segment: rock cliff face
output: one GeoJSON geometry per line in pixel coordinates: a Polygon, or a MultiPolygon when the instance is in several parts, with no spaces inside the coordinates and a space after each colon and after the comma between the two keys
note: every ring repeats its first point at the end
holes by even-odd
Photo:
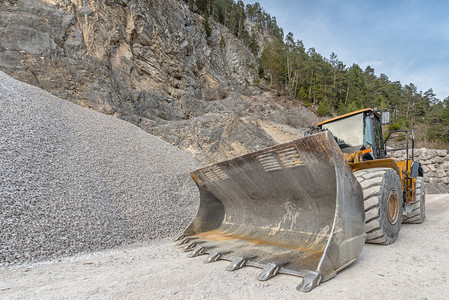
{"type": "Polygon", "coordinates": [[[144,118],[149,115],[158,114],[180,119],[195,115],[193,99],[222,99],[228,90],[247,80],[252,80],[254,71],[249,65],[254,65],[254,58],[245,47],[241,47],[224,28],[216,28],[210,38],[206,38],[201,17],[190,13],[181,1],[133,1],[124,6],[124,1],[28,0],[24,1],[2,1],[1,18],[1,65],[21,79],[41,86],[55,93],[65,92],[64,97],[108,114],[132,115],[136,114],[144,118]],[[221,38],[231,42],[220,44],[221,38]]]}
{"type": "MultiPolygon", "coordinates": [[[[312,114],[304,108],[289,105],[281,106],[274,103],[272,94],[248,86],[256,76],[256,61],[250,51],[222,25],[211,22],[211,35],[207,37],[201,17],[190,12],[183,1],[175,0],[158,1],[34,0],[0,0],[0,69],[18,79],[42,88],[60,97],[92,109],[122,118],[158,136],[188,152],[204,163],[209,163],[274,144],[275,140],[259,124],[259,119],[271,122],[296,124],[299,129],[295,134],[302,133],[302,129],[316,121],[312,114]]],[[[287,126],[289,132],[295,132],[294,128],[287,126]]]]}

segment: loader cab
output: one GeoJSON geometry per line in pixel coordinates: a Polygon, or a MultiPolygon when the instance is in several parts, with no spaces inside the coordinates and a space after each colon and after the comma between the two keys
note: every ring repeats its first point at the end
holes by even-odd
{"type": "Polygon", "coordinates": [[[335,138],[338,145],[344,153],[353,153],[356,151],[371,148],[371,152],[365,155],[364,159],[368,160],[373,159],[380,159],[385,158],[385,154],[383,142],[381,123],[381,115],[369,108],[347,114],[319,123],[318,126],[320,130],[329,130],[335,138]]]}

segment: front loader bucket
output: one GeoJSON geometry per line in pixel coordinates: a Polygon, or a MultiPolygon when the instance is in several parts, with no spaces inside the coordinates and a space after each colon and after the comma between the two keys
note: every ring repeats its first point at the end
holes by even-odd
{"type": "Polygon", "coordinates": [[[191,175],[197,184],[200,192],[200,206],[196,216],[177,243],[185,246],[185,251],[192,251],[190,256],[209,254],[205,262],[212,262],[220,259],[232,261],[226,270],[235,270],[245,266],[259,267],[263,269],[257,279],[266,280],[279,273],[299,276],[304,278],[297,290],[309,291],[320,283],[334,277],[336,273],[354,261],[360,253],[365,242],[364,213],[362,190],[346,162],[331,133],[323,132],[317,134],[215,164],[192,172],[191,175]]]}

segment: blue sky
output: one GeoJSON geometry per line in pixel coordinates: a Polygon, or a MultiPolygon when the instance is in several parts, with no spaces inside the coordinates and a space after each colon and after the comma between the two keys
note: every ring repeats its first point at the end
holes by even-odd
{"type": "MultiPolygon", "coordinates": [[[[278,25],[284,30],[284,35],[291,31],[296,39],[302,40],[306,49],[314,47],[318,53],[328,58],[333,51],[348,67],[355,63],[363,69],[369,65],[374,68],[376,75],[383,73],[387,75],[391,81],[400,81],[402,85],[413,83],[418,87],[418,91],[424,92],[431,88],[441,101],[449,95],[449,1],[419,0],[303,0],[259,0],[260,5],[272,16],[276,17],[278,25]]],[[[245,4],[256,2],[245,0],[245,4]]]]}

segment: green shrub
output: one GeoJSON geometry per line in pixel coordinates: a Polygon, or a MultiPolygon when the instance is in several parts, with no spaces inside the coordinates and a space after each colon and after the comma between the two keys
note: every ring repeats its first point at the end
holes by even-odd
{"type": "Polygon", "coordinates": [[[208,37],[212,36],[211,35],[211,28],[209,23],[209,19],[207,11],[206,11],[204,15],[204,19],[203,23],[207,38],[208,37]]]}
{"type": "Polygon", "coordinates": [[[402,128],[401,127],[399,123],[393,123],[388,125],[388,129],[390,132],[394,130],[398,130],[402,128]]]}
{"type": "Polygon", "coordinates": [[[327,98],[328,97],[324,97],[319,103],[316,111],[317,115],[321,117],[324,116],[331,116],[332,114],[332,110],[330,106],[330,104],[327,98]]]}

